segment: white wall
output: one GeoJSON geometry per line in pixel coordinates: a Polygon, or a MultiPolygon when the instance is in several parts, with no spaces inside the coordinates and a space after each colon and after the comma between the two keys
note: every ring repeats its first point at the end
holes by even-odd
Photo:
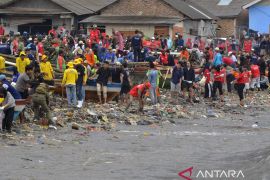
{"type": "Polygon", "coordinates": [[[183,35],[184,39],[190,38],[194,38],[195,37],[194,35],[190,35],[190,29],[197,29],[198,33],[198,35],[202,37],[204,39],[208,36],[213,36],[213,29],[215,29],[211,21],[205,21],[201,20],[199,21],[188,20],[184,21],[184,31],[183,35]]]}

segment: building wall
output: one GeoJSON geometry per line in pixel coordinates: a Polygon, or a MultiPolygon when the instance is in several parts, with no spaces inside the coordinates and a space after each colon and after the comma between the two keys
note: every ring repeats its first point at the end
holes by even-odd
{"type": "Polygon", "coordinates": [[[184,16],[179,12],[163,1],[161,0],[121,0],[104,9],[101,13],[103,15],[124,16],[150,16],[171,17],[178,17],[180,18],[184,16]]]}
{"type": "Polygon", "coordinates": [[[64,22],[66,25],[66,29],[70,31],[71,27],[72,18],[60,18],[60,16],[58,15],[45,17],[40,15],[41,16],[7,16],[3,17],[4,21],[6,25],[5,26],[6,33],[9,33],[10,31],[17,32],[18,30],[18,26],[21,25],[32,23],[40,23],[44,22],[45,19],[50,19],[52,20],[52,24],[53,26],[55,25],[62,26],[64,22]]]}
{"type": "Polygon", "coordinates": [[[202,20],[198,21],[190,20],[186,20],[184,21],[183,38],[185,39],[189,38],[193,38],[197,36],[201,36],[202,39],[204,39],[208,36],[214,36],[215,27],[214,26],[211,21],[206,21],[202,20]],[[192,34],[190,34],[190,29],[192,29],[198,33],[192,34]]]}
{"type": "Polygon", "coordinates": [[[118,31],[135,31],[137,29],[143,32],[144,32],[145,36],[152,37],[154,34],[155,26],[153,25],[131,25],[115,24],[109,24],[107,25],[106,26],[106,32],[108,35],[112,35],[112,30],[113,28],[118,31]]]}
{"type": "MultiPolygon", "coordinates": [[[[253,30],[258,31],[261,33],[270,33],[270,2],[268,1],[267,0],[268,4],[260,4],[252,6],[249,9],[249,28],[253,30]]],[[[266,3],[265,1],[264,3],[266,3]]]]}
{"type": "Polygon", "coordinates": [[[236,33],[236,19],[234,18],[227,18],[225,19],[221,19],[217,21],[217,25],[221,27],[221,29],[217,31],[217,37],[226,37],[234,35],[235,37],[236,33]]]}

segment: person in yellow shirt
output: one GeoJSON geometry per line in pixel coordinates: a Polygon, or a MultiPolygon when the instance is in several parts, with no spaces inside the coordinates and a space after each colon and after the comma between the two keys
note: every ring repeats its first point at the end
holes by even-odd
{"type": "Polygon", "coordinates": [[[62,87],[65,86],[66,88],[66,93],[68,101],[68,105],[72,107],[76,107],[77,106],[76,101],[77,101],[76,94],[76,82],[78,78],[78,74],[77,70],[74,69],[74,66],[72,62],[68,62],[67,67],[68,65],[68,69],[65,70],[62,82],[62,87]]]}
{"type": "Polygon", "coordinates": [[[44,82],[49,85],[54,86],[54,74],[53,69],[51,64],[48,60],[48,57],[45,55],[43,55],[41,59],[42,60],[40,64],[40,72],[43,74],[44,82]]]}
{"type": "Polygon", "coordinates": [[[19,56],[16,60],[16,66],[19,73],[21,74],[25,73],[25,67],[30,64],[30,62],[29,58],[26,57],[26,53],[23,51],[21,51],[19,56]]]}
{"type": "Polygon", "coordinates": [[[0,72],[5,72],[5,58],[1,56],[0,57],[0,72]]]}

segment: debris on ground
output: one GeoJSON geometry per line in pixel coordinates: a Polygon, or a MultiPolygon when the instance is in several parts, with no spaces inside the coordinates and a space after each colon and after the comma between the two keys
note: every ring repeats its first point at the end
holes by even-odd
{"type": "MultiPolygon", "coordinates": [[[[251,95],[246,99],[247,106],[245,107],[238,106],[239,100],[236,94],[230,94],[230,97],[226,96],[225,102],[214,101],[197,98],[200,103],[189,103],[182,97],[177,97],[172,100],[170,97],[170,92],[163,90],[160,100],[162,103],[152,107],[149,97],[146,103],[143,112],[138,112],[138,102],[134,101],[128,111],[125,111],[126,104],[111,102],[105,105],[90,103],[85,103],[83,108],[79,109],[67,107],[67,101],[56,95],[50,103],[53,124],[49,125],[46,119],[42,118],[38,121],[33,121],[33,112],[30,107],[26,107],[25,111],[26,123],[24,124],[15,123],[14,125],[12,134],[0,134],[1,138],[6,139],[6,144],[9,146],[15,146],[21,144],[26,144],[31,146],[34,144],[40,144],[55,145],[66,141],[56,140],[54,135],[64,133],[62,134],[73,132],[78,135],[83,136],[87,136],[91,133],[107,131],[110,131],[114,129],[119,125],[130,126],[161,126],[170,124],[187,123],[190,121],[190,125],[198,125],[197,120],[203,121],[212,120],[217,120],[222,121],[224,117],[231,117],[232,120],[244,121],[245,116],[256,117],[267,108],[269,108],[267,103],[270,99],[268,92],[263,93],[259,96],[251,95]],[[48,136],[52,133],[52,137],[48,136]]],[[[249,128],[258,128],[258,122],[256,122],[249,128]]]]}

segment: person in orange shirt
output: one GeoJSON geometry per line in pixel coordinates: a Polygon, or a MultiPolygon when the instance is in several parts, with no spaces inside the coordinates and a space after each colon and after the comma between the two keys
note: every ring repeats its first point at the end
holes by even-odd
{"type": "Polygon", "coordinates": [[[86,49],[85,57],[87,61],[87,62],[92,68],[95,64],[95,61],[94,54],[92,50],[92,48],[91,50],[88,46],[86,49]]]}
{"type": "Polygon", "coordinates": [[[185,48],[187,47],[183,47],[181,53],[180,54],[180,58],[181,60],[185,60],[188,61],[190,56],[190,55],[187,49],[185,48]]]}

